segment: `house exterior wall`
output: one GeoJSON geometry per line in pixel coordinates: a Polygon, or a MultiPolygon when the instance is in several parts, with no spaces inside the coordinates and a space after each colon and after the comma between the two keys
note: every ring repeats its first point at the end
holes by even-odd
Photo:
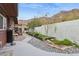
{"type": "Polygon", "coordinates": [[[5,30],[1,30],[0,33],[0,42],[2,42],[2,46],[4,46],[6,44],[7,40],[5,39],[7,39],[6,32],[5,30]]]}
{"type": "Polygon", "coordinates": [[[14,25],[18,23],[17,20],[17,15],[18,17],[17,13],[18,15],[17,10],[18,10],[17,5],[16,3],[0,3],[0,14],[4,16],[6,19],[6,26],[7,24],[6,29],[2,29],[4,30],[0,29],[0,42],[2,42],[2,46],[4,46],[7,42],[7,34],[6,30],[11,27],[12,28],[14,28],[14,25]]]}
{"type": "MultiPolygon", "coordinates": [[[[7,24],[7,18],[1,14],[0,13],[0,17],[2,17],[3,23],[2,21],[3,25],[3,26],[0,25],[2,28],[0,28],[0,48],[2,44],[3,47],[6,43],[8,41],[6,40],[7,38],[7,34],[6,36],[7,32],[6,34],[7,24]]],[[[0,18],[0,20],[1,20],[1,19],[0,18]]],[[[0,21],[0,23],[1,23],[1,22],[0,21]]]]}

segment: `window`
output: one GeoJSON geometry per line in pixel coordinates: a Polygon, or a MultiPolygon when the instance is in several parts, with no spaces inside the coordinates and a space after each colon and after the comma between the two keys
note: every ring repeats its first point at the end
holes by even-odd
{"type": "Polygon", "coordinates": [[[6,29],[7,27],[6,18],[2,15],[0,13],[0,29],[6,29]]]}
{"type": "Polygon", "coordinates": [[[4,28],[3,27],[3,18],[4,17],[0,16],[0,29],[4,28]]]}

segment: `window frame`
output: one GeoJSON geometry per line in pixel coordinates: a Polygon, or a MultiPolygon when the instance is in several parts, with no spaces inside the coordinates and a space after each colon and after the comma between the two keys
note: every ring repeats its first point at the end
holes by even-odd
{"type": "Polygon", "coordinates": [[[4,17],[0,12],[0,17],[4,18],[3,19],[3,25],[2,26],[4,27],[0,28],[0,30],[6,30],[7,28],[7,22],[6,17],[4,17]]]}

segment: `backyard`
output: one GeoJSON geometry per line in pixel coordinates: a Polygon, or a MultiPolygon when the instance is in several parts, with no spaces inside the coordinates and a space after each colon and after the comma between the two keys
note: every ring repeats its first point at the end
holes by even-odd
{"type": "Polygon", "coordinates": [[[60,56],[66,56],[67,54],[67,56],[71,55],[69,56],[74,55],[79,55],[79,49],[73,49],[75,48],[70,49],[70,53],[67,53],[69,52],[58,50],[60,49],[53,48],[47,45],[46,42],[42,42],[42,41],[33,37],[26,34],[26,38],[24,40],[20,41],[15,41],[16,43],[16,45],[12,46],[6,45],[8,46],[4,47],[2,51],[0,51],[0,55],[9,56],[27,56],[25,55],[30,56],[40,56],[38,55],[43,56],[57,56],[55,55],[60,56]],[[71,51],[72,49],[73,51],[74,52],[71,51]]]}
{"type": "Polygon", "coordinates": [[[5,4],[0,4],[0,10],[1,8],[0,17],[0,23],[1,21],[0,26],[1,27],[0,34],[0,55],[3,56],[67,56],[65,55],[70,56],[79,55],[79,4],[76,4],[72,3],[74,4],[67,3],[69,4],[63,3],[65,4],[59,3],[54,4],[52,3],[25,3],[27,4],[23,3],[17,3],[19,4],[15,3],[13,4],[3,3],[5,4]],[[11,8],[12,10],[10,12],[10,9],[11,8]],[[9,9],[8,7],[9,7],[11,7],[9,9]]]}

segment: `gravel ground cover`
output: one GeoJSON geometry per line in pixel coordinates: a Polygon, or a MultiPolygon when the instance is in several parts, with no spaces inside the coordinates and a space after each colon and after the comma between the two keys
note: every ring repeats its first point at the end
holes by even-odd
{"type": "Polygon", "coordinates": [[[75,53],[79,53],[79,48],[74,48],[76,47],[69,48],[63,51],[56,48],[54,48],[48,45],[47,42],[43,41],[40,40],[33,37],[32,38],[30,41],[27,42],[29,43],[35,47],[45,51],[48,52],[54,52],[59,53],[70,54],[75,53]]]}

